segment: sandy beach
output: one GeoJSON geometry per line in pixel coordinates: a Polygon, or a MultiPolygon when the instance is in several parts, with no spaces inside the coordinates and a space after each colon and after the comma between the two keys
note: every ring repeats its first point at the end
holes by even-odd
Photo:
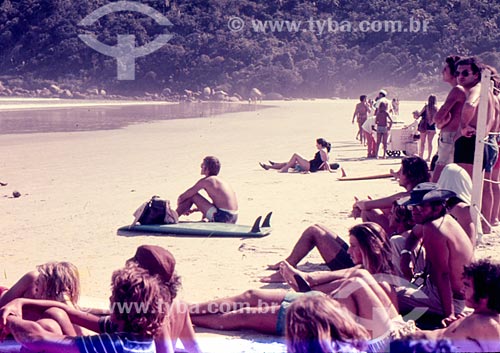
{"type": "MultiPolygon", "coordinates": [[[[177,271],[182,277],[184,287],[179,296],[190,303],[239,293],[250,288],[271,288],[285,285],[262,285],[258,279],[271,273],[265,267],[286,257],[301,233],[309,224],[320,223],[334,230],[346,239],[347,229],[360,221],[349,217],[354,197],[380,197],[400,190],[398,184],[390,179],[345,182],[337,181],[341,173],[285,174],[260,169],[258,162],[270,159],[280,161],[287,160],[294,151],[310,159],[315,151],[315,138],[322,137],[333,143],[332,160],[340,163],[349,175],[381,174],[399,168],[400,158],[381,160],[366,160],[366,150],[354,138],[357,126],[350,123],[356,100],[266,101],[270,108],[195,119],[170,120],[131,125],[118,130],[0,135],[0,181],[9,183],[0,189],[0,242],[3,250],[0,254],[0,285],[10,286],[22,275],[39,264],[52,260],[68,260],[78,266],[81,276],[83,301],[100,300],[104,307],[108,297],[111,273],[133,255],[137,246],[143,244],[157,244],[169,249],[177,258],[177,271]],[[134,209],[153,195],[159,195],[175,203],[178,195],[199,178],[201,159],[207,155],[216,155],[222,162],[221,177],[231,182],[238,195],[240,211],[238,224],[252,224],[257,216],[273,211],[271,235],[258,239],[220,238],[188,238],[161,236],[119,236],[116,229],[131,222],[134,209]],[[20,198],[11,198],[14,189],[22,193],[20,198]]],[[[499,258],[500,236],[493,234],[485,236],[476,253],[478,258],[499,258]]],[[[401,117],[411,118],[411,111],[422,107],[424,102],[401,102],[401,117]]],[[[313,252],[303,263],[321,264],[322,260],[317,252],[313,252]]],[[[198,221],[199,213],[189,217],[198,221]]]]}

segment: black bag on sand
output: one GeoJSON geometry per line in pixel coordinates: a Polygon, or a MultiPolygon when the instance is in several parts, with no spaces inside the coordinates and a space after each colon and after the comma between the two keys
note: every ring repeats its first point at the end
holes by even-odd
{"type": "Polygon", "coordinates": [[[175,210],[172,209],[170,205],[170,201],[161,199],[159,196],[153,196],[149,201],[141,205],[134,213],[135,219],[132,226],[137,224],[135,223],[140,223],[141,225],[162,224],[169,224],[178,223],[178,216],[175,210]]]}

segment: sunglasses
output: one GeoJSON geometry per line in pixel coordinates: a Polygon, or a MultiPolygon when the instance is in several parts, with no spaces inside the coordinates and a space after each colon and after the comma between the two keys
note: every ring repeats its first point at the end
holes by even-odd
{"type": "Polygon", "coordinates": [[[472,72],[467,70],[464,70],[460,72],[458,71],[457,70],[454,74],[455,77],[463,76],[464,77],[468,77],[468,76],[473,74],[472,72]]]}

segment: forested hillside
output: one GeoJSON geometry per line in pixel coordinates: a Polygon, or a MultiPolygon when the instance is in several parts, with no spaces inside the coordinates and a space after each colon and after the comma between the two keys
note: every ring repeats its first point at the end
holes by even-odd
{"type": "Polygon", "coordinates": [[[439,81],[443,59],[450,54],[479,55],[488,63],[500,67],[500,2],[484,0],[420,0],[404,1],[371,0],[365,1],[335,0],[300,1],[296,0],[141,0],[170,20],[173,26],[163,27],[144,14],[133,12],[122,12],[105,15],[91,26],[82,26],[78,23],[93,11],[110,2],[102,0],[0,0],[0,80],[6,88],[15,84],[29,90],[45,88],[50,81],[63,87],[85,89],[95,87],[119,94],[138,94],[146,92],[162,92],[167,87],[174,93],[187,89],[196,91],[208,86],[245,96],[252,87],[257,87],[265,93],[276,92],[292,97],[352,97],[384,87],[399,92],[400,98],[425,96],[432,89],[446,89],[439,81]],[[116,75],[116,59],[94,51],[78,38],[78,34],[93,33],[103,43],[114,46],[117,34],[134,34],[137,47],[153,40],[160,34],[169,32],[175,36],[159,50],[136,60],[136,79],[132,81],[118,81],[116,75]],[[359,30],[360,21],[400,21],[405,31],[359,30]],[[426,31],[414,31],[408,26],[411,20],[423,24],[424,19],[427,23],[426,31]],[[289,28],[290,23],[265,21],[278,21],[294,21],[300,28],[289,28]],[[229,28],[235,25],[234,17],[241,19],[239,28],[229,28]],[[324,24],[323,33],[319,33],[319,24],[324,24]],[[347,28],[347,23],[352,23],[352,29],[347,28]]]}

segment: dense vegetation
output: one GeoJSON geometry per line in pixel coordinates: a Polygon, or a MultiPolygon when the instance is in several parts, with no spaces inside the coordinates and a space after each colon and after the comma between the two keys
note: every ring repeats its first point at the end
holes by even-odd
{"type": "Polygon", "coordinates": [[[5,85],[14,82],[30,89],[46,87],[48,81],[74,88],[96,87],[122,94],[136,94],[142,92],[160,92],[167,88],[175,92],[202,90],[206,85],[246,96],[253,86],[265,92],[278,92],[286,96],[307,97],[357,96],[361,93],[369,93],[381,87],[400,91],[400,96],[422,97],[432,89],[447,89],[439,82],[443,59],[449,54],[479,55],[488,63],[500,67],[500,2],[485,0],[404,0],[400,1],[374,0],[365,1],[333,0],[300,1],[296,0],[145,0],[141,2],[155,8],[173,23],[167,30],[175,36],[158,51],[136,60],[136,81],[120,81],[116,80],[116,60],[92,50],[78,38],[78,34],[94,32],[102,42],[113,45],[117,34],[135,34],[137,47],[151,41],[166,30],[150,18],[139,13],[123,12],[107,15],[90,27],[79,26],[79,22],[92,11],[110,2],[102,0],[0,0],[0,54],[1,80],[5,85]],[[428,20],[427,32],[346,31],[329,32],[326,26],[322,35],[309,31],[309,20],[351,21],[354,29],[362,20],[401,20],[404,28],[409,26],[410,17],[419,21],[428,20]],[[301,21],[301,29],[297,31],[270,31],[258,33],[252,26],[266,20],[301,21]],[[228,21],[233,15],[241,18],[246,26],[240,31],[230,31],[228,21]]]}

